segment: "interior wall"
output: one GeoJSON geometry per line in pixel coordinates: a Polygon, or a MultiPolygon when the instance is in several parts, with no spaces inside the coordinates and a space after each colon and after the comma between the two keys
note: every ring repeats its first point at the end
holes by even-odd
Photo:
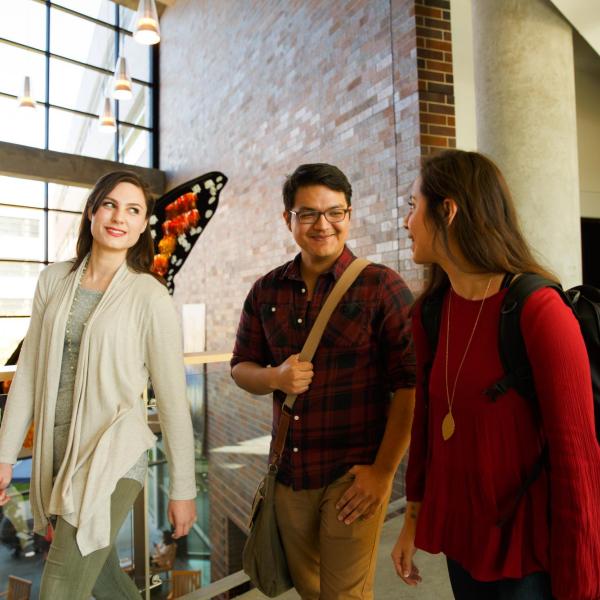
{"type": "MultiPolygon", "coordinates": [[[[402,171],[402,152],[414,150],[414,142],[397,151],[395,133],[393,66],[389,0],[336,3],[287,1],[246,3],[179,0],[161,19],[160,167],[167,173],[169,188],[209,170],[220,170],[229,177],[218,210],[177,277],[175,298],[178,303],[207,303],[207,350],[229,350],[232,346],[240,308],[248,290],[257,277],[294,256],[295,246],[282,218],[281,187],[285,176],[304,162],[332,162],[346,172],[354,188],[354,196],[350,245],[360,255],[399,268],[399,251],[408,247],[406,235],[397,218],[397,170],[402,171]]],[[[419,270],[412,264],[406,278],[417,282],[419,270]]]]}
{"type": "Polygon", "coordinates": [[[456,147],[462,150],[471,151],[477,151],[477,134],[473,48],[473,32],[471,0],[451,0],[451,16],[454,84],[456,123],[456,147]]]}
{"type": "Polygon", "coordinates": [[[586,218],[600,218],[600,73],[600,57],[579,35],[575,33],[574,45],[575,49],[575,79],[578,145],[581,209],[581,217],[586,218]]]}
{"type": "MultiPolygon", "coordinates": [[[[410,261],[410,248],[402,220],[407,192],[418,172],[421,150],[419,88],[415,0],[355,0],[348,2],[288,0],[256,2],[193,0],[178,0],[161,18],[160,168],[166,172],[169,189],[206,171],[220,170],[230,179],[220,196],[219,207],[176,278],[174,298],[177,304],[202,303],[206,304],[207,351],[231,351],[242,305],[255,279],[294,256],[297,249],[282,217],[281,187],[285,176],[305,162],[330,162],[342,168],[353,185],[353,209],[349,246],[359,255],[399,270],[414,290],[422,284],[423,270],[410,261]]],[[[217,370],[209,369],[208,396],[212,562],[213,579],[226,575],[236,566],[228,563],[227,532],[230,521],[245,532],[251,500],[266,460],[265,436],[270,432],[271,398],[249,395],[236,388],[223,364],[217,370]]],[[[442,20],[433,19],[432,27],[423,27],[423,33],[445,39],[442,20]]],[[[422,7],[449,10],[448,0],[416,0],[422,7]]],[[[394,484],[394,498],[403,494],[402,471],[394,484]]]]}

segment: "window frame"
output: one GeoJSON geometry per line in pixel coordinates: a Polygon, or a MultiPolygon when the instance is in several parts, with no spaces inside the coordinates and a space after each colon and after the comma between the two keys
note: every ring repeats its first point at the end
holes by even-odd
{"type": "MultiPolygon", "coordinates": [[[[111,77],[113,71],[58,54],[50,51],[51,39],[51,10],[58,10],[112,31],[115,47],[115,56],[119,56],[122,36],[133,36],[132,32],[121,26],[121,5],[113,1],[114,13],[114,20],[112,24],[58,4],[52,0],[31,0],[45,6],[46,34],[44,49],[38,48],[12,40],[0,37],[0,43],[7,44],[20,49],[45,56],[45,89],[43,93],[44,100],[36,102],[44,111],[44,150],[49,150],[50,134],[50,110],[54,109],[89,118],[97,119],[99,115],[49,102],[51,82],[50,61],[56,59],[111,77]]],[[[147,150],[148,162],[145,167],[158,168],[159,159],[158,144],[158,113],[159,51],[158,44],[149,47],[149,82],[133,77],[132,82],[149,90],[149,126],[137,124],[120,118],[119,111],[119,101],[114,101],[114,112],[117,128],[114,134],[114,162],[122,164],[120,158],[123,153],[120,147],[120,141],[123,134],[122,126],[129,129],[138,130],[144,134],[148,133],[149,146],[147,150]]],[[[53,261],[49,260],[50,253],[49,242],[49,220],[52,212],[74,215],[81,215],[81,211],[62,208],[50,208],[49,203],[49,185],[56,182],[44,181],[44,199],[43,206],[30,206],[0,202],[1,207],[43,211],[44,257],[40,260],[0,257],[0,264],[10,263],[50,265],[53,261]]],[[[0,324],[6,319],[30,318],[31,315],[12,315],[0,313],[0,324]]],[[[18,96],[0,90],[0,96],[18,101],[18,96]]],[[[17,179],[23,179],[27,177],[10,175],[17,179]]]]}
{"type": "MultiPolygon", "coordinates": [[[[44,149],[49,151],[50,131],[50,109],[57,109],[68,113],[90,118],[98,119],[98,114],[70,108],[50,102],[50,81],[51,77],[50,64],[50,59],[56,59],[112,77],[113,71],[58,54],[50,51],[51,39],[51,9],[60,11],[95,24],[106,29],[112,30],[115,48],[115,56],[119,56],[121,41],[121,36],[133,36],[132,32],[120,26],[120,5],[113,2],[115,12],[114,25],[60,5],[50,0],[31,0],[46,6],[46,33],[45,48],[41,49],[15,41],[0,37],[0,44],[4,44],[45,56],[46,77],[44,99],[36,103],[45,111],[44,149]]],[[[157,92],[158,72],[158,43],[148,49],[150,55],[149,74],[149,82],[132,77],[131,82],[148,89],[150,98],[149,105],[150,111],[149,120],[150,126],[141,125],[120,119],[119,101],[114,101],[114,114],[117,128],[114,134],[114,145],[113,160],[118,163],[121,154],[120,143],[121,125],[150,133],[148,153],[150,164],[144,166],[151,168],[158,168],[158,135],[157,131],[158,115],[158,96],[157,92]]],[[[0,90],[0,96],[11,99],[18,100],[18,96],[0,90]]]]}

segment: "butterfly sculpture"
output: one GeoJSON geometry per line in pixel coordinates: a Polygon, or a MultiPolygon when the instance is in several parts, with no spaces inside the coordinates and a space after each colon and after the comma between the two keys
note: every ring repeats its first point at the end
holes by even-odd
{"type": "MultiPolygon", "coordinates": [[[[228,180],[222,172],[210,172],[180,185],[164,195],[156,201],[154,212],[150,219],[151,234],[154,242],[155,257],[152,271],[165,278],[170,293],[174,293],[174,277],[181,267],[199,236],[215,213],[218,205],[220,192],[228,180]]],[[[23,340],[22,339],[17,348],[5,364],[12,365],[17,362],[23,340]]],[[[0,409],[2,398],[2,384],[0,384],[0,409]]]]}
{"type": "Polygon", "coordinates": [[[184,263],[193,246],[217,209],[220,193],[228,178],[222,173],[214,171],[198,177],[178,186],[157,200],[154,212],[150,219],[151,232],[154,243],[155,255],[152,271],[165,278],[170,294],[174,293],[174,277],[184,263]]]}

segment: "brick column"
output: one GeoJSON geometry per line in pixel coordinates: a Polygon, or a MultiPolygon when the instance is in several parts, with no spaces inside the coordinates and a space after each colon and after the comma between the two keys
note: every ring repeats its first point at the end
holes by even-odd
{"type": "MultiPolygon", "coordinates": [[[[450,0],[391,0],[392,53],[394,84],[394,107],[396,140],[397,196],[398,215],[397,228],[401,232],[406,211],[407,192],[419,171],[421,158],[443,149],[454,148],[456,144],[450,11],[450,0]]],[[[418,293],[422,289],[426,271],[413,263],[410,245],[403,242],[400,234],[399,261],[400,270],[412,290],[418,293]]]]}
{"type": "Polygon", "coordinates": [[[418,80],[419,84],[421,152],[424,157],[441,149],[454,148],[456,143],[453,78],[452,65],[452,44],[451,37],[450,4],[449,0],[415,0],[415,9],[418,80]]]}

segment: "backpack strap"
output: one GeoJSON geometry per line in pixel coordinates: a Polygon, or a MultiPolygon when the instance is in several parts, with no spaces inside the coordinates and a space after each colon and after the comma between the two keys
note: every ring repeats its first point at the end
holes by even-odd
{"type": "Polygon", "coordinates": [[[549,449],[546,443],[543,448],[540,456],[537,460],[528,476],[521,485],[509,508],[502,513],[496,522],[497,527],[501,527],[507,524],[515,514],[519,504],[524,496],[527,490],[538,478],[541,474],[545,466],[549,464],[549,449]]]}
{"type": "Polygon", "coordinates": [[[437,348],[441,323],[441,316],[444,296],[447,288],[443,288],[425,298],[421,304],[421,323],[423,327],[427,338],[429,349],[429,356],[423,368],[423,380],[422,384],[424,402],[427,411],[429,404],[429,383],[430,375],[437,348]]]}
{"type": "Polygon", "coordinates": [[[431,356],[435,355],[438,341],[441,322],[441,316],[444,294],[446,289],[438,291],[424,299],[421,305],[421,321],[426,334],[431,356]]]}
{"type": "MultiPolygon", "coordinates": [[[[534,380],[521,329],[520,322],[522,309],[528,297],[540,288],[550,287],[556,290],[567,305],[572,308],[571,303],[560,285],[539,275],[531,273],[524,273],[514,279],[503,281],[503,287],[509,287],[502,304],[499,325],[499,351],[505,374],[499,381],[485,391],[491,401],[495,401],[510,388],[515,389],[519,394],[532,402],[539,412],[534,380]]],[[[512,502],[506,510],[502,512],[496,524],[501,528],[511,520],[527,490],[538,478],[549,461],[549,446],[545,444],[540,455],[526,478],[522,483],[512,502]]]]}
{"type": "Polygon", "coordinates": [[[520,324],[521,313],[526,300],[534,292],[543,287],[551,287],[557,291],[566,303],[570,305],[559,285],[539,275],[531,273],[524,273],[517,277],[511,282],[505,280],[509,287],[501,307],[499,327],[499,352],[505,374],[502,378],[484,392],[493,401],[512,388],[525,398],[535,401],[536,396],[533,378],[524,340],[522,336],[520,324]]]}

